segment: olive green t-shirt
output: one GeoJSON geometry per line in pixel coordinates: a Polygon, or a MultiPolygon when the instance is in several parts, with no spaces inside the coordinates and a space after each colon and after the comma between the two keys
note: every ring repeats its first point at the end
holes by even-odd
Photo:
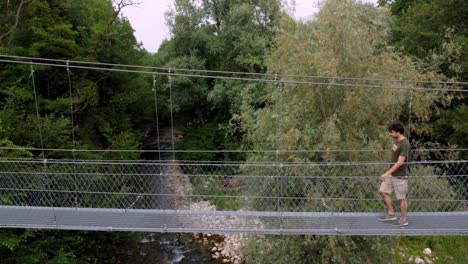
{"type": "Polygon", "coordinates": [[[409,161],[410,153],[410,145],[409,141],[405,138],[403,140],[399,141],[400,142],[396,141],[392,144],[392,149],[391,162],[393,163],[391,166],[398,161],[398,156],[402,156],[406,157],[405,162],[402,166],[397,169],[393,174],[392,172],[392,176],[398,178],[408,178],[409,175],[410,177],[410,172],[407,163],[409,161]]]}

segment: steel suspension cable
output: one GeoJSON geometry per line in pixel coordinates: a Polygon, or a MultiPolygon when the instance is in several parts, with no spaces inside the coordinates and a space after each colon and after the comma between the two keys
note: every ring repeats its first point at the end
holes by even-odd
{"type": "MultiPolygon", "coordinates": [[[[360,152],[364,153],[371,152],[387,152],[390,150],[380,149],[334,149],[326,150],[322,149],[310,150],[279,150],[283,153],[324,153],[329,152],[333,153],[348,152],[360,152]]],[[[224,152],[229,153],[275,153],[279,151],[277,150],[176,150],[173,152],[180,153],[220,153],[224,152]]],[[[124,152],[147,153],[157,153],[159,150],[128,150],[106,149],[76,149],[75,152],[124,152]]],[[[435,152],[440,151],[442,152],[459,151],[463,152],[468,150],[464,148],[454,148],[452,149],[443,148],[439,149],[411,149],[412,152],[435,152]]],[[[20,150],[37,151],[41,151],[41,148],[17,147],[0,147],[0,149],[5,150],[20,150]]],[[[44,151],[71,152],[71,149],[62,149],[44,148],[44,151]]],[[[161,150],[160,153],[172,153],[172,150],[161,150]]]]}
{"type": "MultiPolygon", "coordinates": [[[[279,101],[279,111],[280,111],[278,119],[279,121],[279,134],[280,132],[279,145],[280,149],[282,149],[282,139],[283,129],[282,125],[283,119],[283,84],[280,79],[278,83],[279,101]]],[[[287,192],[285,183],[285,179],[279,179],[280,181],[280,197],[284,197],[287,196],[287,192]]],[[[280,219],[281,223],[280,228],[280,233],[282,233],[282,228],[285,226],[283,214],[283,207],[284,207],[281,203],[281,201],[279,201],[280,211],[280,219]]],[[[284,175],[283,160],[282,154],[280,150],[278,153],[280,163],[279,170],[280,171],[279,176],[280,176],[284,175]]]]}
{"type": "Polygon", "coordinates": [[[391,106],[391,123],[394,123],[395,117],[394,109],[395,107],[395,89],[392,89],[392,97],[391,101],[392,99],[391,106]]]}
{"type": "MultiPolygon", "coordinates": [[[[70,63],[79,64],[84,64],[104,66],[122,67],[146,69],[161,70],[168,71],[170,70],[175,71],[198,72],[214,73],[227,74],[234,74],[252,76],[265,76],[274,78],[276,74],[270,73],[261,73],[243,72],[227,71],[213,70],[197,69],[175,68],[169,68],[139,65],[119,64],[97,62],[93,62],[79,61],[68,60],[70,63]]],[[[417,80],[388,79],[376,78],[352,77],[327,76],[312,75],[282,74],[284,75],[279,75],[283,78],[286,77],[309,78],[321,79],[338,80],[348,80],[371,81],[385,82],[408,83],[419,83],[442,84],[449,84],[468,85],[468,82],[448,81],[439,81],[417,80]]],[[[29,61],[34,60],[42,61],[66,63],[68,61],[61,59],[53,59],[34,57],[30,57],[0,54],[0,58],[7,58],[27,60],[29,61]]]]}
{"type": "MultiPolygon", "coordinates": [[[[67,72],[68,82],[70,101],[71,126],[72,134],[72,138],[73,150],[72,148],[73,161],[74,163],[72,167],[73,169],[73,175],[75,188],[78,192],[78,187],[76,171],[76,155],[75,151],[76,147],[75,135],[74,120],[74,116],[73,97],[71,79],[71,73],[69,67],[69,63],[67,60],[67,66],[66,70],[67,72]]],[[[78,193],[75,193],[74,201],[75,207],[78,207],[79,203],[78,202],[78,193]]]]}
{"type": "MultiPolygon", "coordinates": [[[[152,89],[154,96],[155,113],[156,129],[157,136],[158,160],[161,160],[161,151],[160,142],[159,123],[158,113],[157,94],[156,79],[156,75],[153,75],[153,84],[152,89]]],[[[162,174],[162,166],[160,166],[160,174],[162,174]]]]}
{"type": "MultiPolygon", "coordinates": [[[[132,160],[76,160],[76,163],[84,165],[90,164],[99,165],[138,165],[159,166],[160,164],[169,165],[191,166],[195,165],[212,166],[227,167],[235,165],[258,167],[277,167],[278,165],[276,161],[266,162],[226,162],[220,163],[209,161],[177,161],[177,163],[172,161],[164,161],[132,160]]],[[[384,166],[395,164],[391,162],[361,161],[352,161],[348,162],[283,162],[283,167],[287,167],[310,166],[314,167],[319,166],[364,166],[373,165],[384,166]]],[[[411,161],[407,164],[417,165],[436,164],[452,164],[456,163],[463,164],[467,164],[468,160],[451,160],[439,161],[432,160],[428,161],[411,161]]],[[[15,163],[15,162],[40,164],[45,162],[41,159],[7,158],[9,159],[0,159],[0,163],[15,163]]],[[[49,164],[73,164],[73,160],[58,160],[50,159],[46,162],[49,164]]]]}
{"type": "Polygon", "coordinates": [[[409,109],[408,126],[408,140],[410,143],[411,135],[411,124],[412,118],[411,120],[412,112],[413,95],[413,93],[414,92],[410,91],[409,109]]]}
{"type": "MultiPolygon", "coordinates": [[[[280,116],[279,109],[279,83],[277,82],[275,86],[276,86],[275,96],[275,100],[276,130],[276,161],[277,165],[281,164],[280,163],[280,158],[279,149],[281,149],[281,139],[280,141],[281,136],[280,132],[279,123],[280,116]]],[[[280,211],[280,197],[281,195],[279,193],[276,205],[277,209],[275,210],[280,211]]],[[[277,176],[281,175],[280,167],[281,166],[277,166],[277,176]]],[[[280,184],[279,191],[281,194],[281,186],[280,184]]],[[[275,77],[276,81],[278,77],[278,75],[277,74],[275,77]]]]}
{"type": "MultiPolygon", "coordinates": [[[[384,85],[377,85],[357,84],[343,83],[321,82],[305,81],[285,80],[283,79],[282,83],[289,84],[318,85],[329,86],[336,86],[348,89],[360,87],[364,88],[387,89],[408,90],[432,92],[452,92],[467,93],[468,90],[459,89],[441,88],[406,87],[398,86],[399,87],[384,85]]],[[[171,76],[178,76],[198,78],[224,79],[229,80],[253,81],[260,82],[273,83],[276,81],[272,79],[246,78],[244,77],[234,77],[210,75],[188,74],[165,72],[156,72],[160,75],[171,76]]],[[[136,73],[145,74],[154,74],[154,71],[145,71],[121,69],[109,68],[104,68],[83,66],[69,65],[70,68],[98,70],[116,72],[136,73]]],[[[30,62],[7,60],[0,59],[0,62],[5,62],[34,65],[38,65],[56,67],[66,67],[66,65],[46,63],[30,62]]]]}
{"type": "Polygon", "coordinates": [[[73,147],[72,151],[73,155],[73,158],[76,159],[75,148],[76,150],[75,131],[74,113],[73,98],[72,88],[71,79],[71,72],[68,66],[68,60],[67,62],[67,68],[66,68],[68,80],[69,93],[70,101],[70,108],[71,120],[72,140],[73,147]]]}
{"type": "Polygon", "coordinates": [[[47,158],[45,156],[43,139],[42,132],[42,127],[39,112],[38,101],[37,97],[37,93],[35,85],[34,69],[32,64],[31,66],[30,69],[30,77],[32,81],[33,95],[34,95],[35,107],[37,121],[38,125],[38,129],[40,140],[41,147],[42,153],[42,157],[43,159],[47,158]]]}
{"type": "MultiPolygon", "coordinates": [[[[172,79],[171,75],[168,76],[169,80],[169,84],[170,98],[170,108],[171,126],[171,133],[172,151],[172,159],[174,162],[175,158],[175,153],[174,130],[173,111],[173,106],[172,87],[172,79]]],[[[169,73],[171,72],[169,69],[169,73]]]]}

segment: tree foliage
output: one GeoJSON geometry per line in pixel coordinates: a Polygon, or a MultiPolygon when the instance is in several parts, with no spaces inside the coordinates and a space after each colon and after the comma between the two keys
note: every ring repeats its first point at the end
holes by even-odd
{"type": "MultiPolygon", "coordinates": [[[[134,74],[100,70],[70,69],[37,65],[33,67],[4,63],[0,64],[0,147],[74,148],[72,128],[75,132],[76,148],[107,149],[141,149],[143,132],[154,126],[154,99],[156,95],[162,127],[168,123],[172,115],[179,117],[178,126],[185,126],[178,148],[219,150],[240,148],[256,150],[383,149],[389,144],[385,128],[392,120],[408,124],[411,115],[411,136],[415,147],[440,145],[466,147],[468,138],[466,98],[443,92],[415,92],[374,88],[356,88],[351,85],[394,86],[396,82],[376,82],[368,79],[441,81],[448,80],[466,81],[467,65],[467,5],[462,0],[381,0],[379,8],[349,0],[325,0],[314,20],[307,22],[298,22],[288,15],[279,0],[176,0],[174,9],[166,13],[171,35],[154,56],[145,51],[136,40],[128,20],[120,16],[121,9],[134,1],[88,0],[9,0],[0,3],[0,54],[123,64],[149,64],[170,69],[182,69],[194,75],[203,74],[197,70],[215,70],[210,75],[242,77],[246,75],[225,72],[275,73],[279,82],[271,84],[194,76],[154,76],[155,95],[151,89],[153,78],[134,74]],[[310,80],[317,83],[292,85],[280,82],[297,79],[283,75],[329,76],[310,80]],[[345,82],[335,76],[364,79],[345,82]]],[[[395,241],[379,238],[357,237],[288,236],[284,237],[253,237],[246,246],[247,261],[254,263],[368,263],[387,262],[388,248],[395,247],[395,241]]],[[[0,230],[0,257],[7,263],[71,263],[98,262],[100,253],[112,242],[136,238],[128,235],[20,230],[0,230]]],[[[236,157],[223,153],[184,154],[177,158],[202,160],[243,159],[261,161],[279,158],[284,161],[339,161],[386,160],[386,156],[370,152],[365,154],[349,153],[281,154],[254,154],[236,157]]],[[[260,183],[253,179],[247,191],[255,195],[298,195],[293,188],[290,193],[275,193],[283,183],[274,179],[260,183]]],[[[131,152],[98,154],[79,152],[78,158],[105,159],[137,159],[139,155],[131,152]]],[[[1,157],[42,157],[38,151],[1,150],[1,157]]],[[[445,179],[436,179],[443,198],[453,198],[450,185],[445,179]]],[[[316,188],[303,195],[320,198],[324,184],[316,181],[316,188]]],[[[72,158],[71,153],[47,152],[47,158],[72,158]]],[[[131,180],[124,181],[119,190],[131,190],[131,180]]],[[[294,176],[305,172],[295,168],[284,172],[294,176]]],[[[319,211],[315,204],[301,204],[302,208],[319,211]]],[[[419,167],[415,172],[426,175],[434,173],[419,167]]],[[[0,199],[7,204],[8,196],[1,194],[0,199]]],[[[406,88],[414,85],[407,83],[397,83],[406,88]]],[[[304,182],[296,181],[290,186],[299,186],[304,182]]],[[[261,205],[273,210],[275,205],[261,205]]],[[[112,204],[111,199],[98,202],[112,204]]],[[[306,171],[312,175],[321,171],[306,171]]],[[[90,184],[104,184],[99,180],[90,184]]]]}
{"type": "MultiPolygon", "coordinates": [[[[219,1],[209,0],[198,1],[186,0],[177,0],[175,4],[175,9],[167,13],[167,18],[171,33],[171,39],[163,43],[157,54],[157,62],[166,67],[178,67],[178,68],[225,71],[266,72],[266,66],[265,62],[273,45],[273,40],[279,19],[282,13],[278,0],[241,0],[231,1],[223,0],[219,1]]],[[[226,114],[239,113],[240,100],[238,98],[246,83],[239,81],[231,81],[204,79],[203,81],[192,78],[173,77],[174,91],[177,95],[175,110],[184,110],[178,105],[191,109],[195,109],[199,117],[204,113],[216,110],[221,115],[226,114]],[[189,102],[198,102],[195,106],[189,102]]]]}
{"type": "MultiPolygon", "coordinates": [[[[150,82],[138,75],[70,69],[70,77],[66,68],[42,66],[30,66],[2,63],[0,67],[0,143],[2,147],[26,147],[64,149],[71,149],[75,147],[72,142],[72,126],[75,131],[76,148],[138,149],[140,145],[139,129],[144,120],[153,119],[154,112],[146,113],[148,92],[151,96],[150,82]],[[69,104],[73,104],[73,123],[69,104]]],[[[139,64],[148,54],[137,44],[128,20],[117,15],[110,0],[85,0],[81,1],[63,0],[12,0],[0,2],[0,53],[11,55],[126,64],[139,64]]],[[[104,234],[79,232],[2,229],[0,233],[0,255],[3,263],[89,263],[97,262],[102,252],[122,237],[128,240],[136,239],[132,234],[104,234]]],[[[17,150],[0,150],[1,157],[41,157],[43,153],[17,150]]],[[[117,156],[113,154],[100,155],[87,153],[78,153],[77,158],[138,158],[131,153],[117,156]]],[[[47,158],[71,158],[71,153],[49,151],[45,153],[47,158]]],[[[2,204],[9,204],[7,194],[1,193],[2,204]]]]}
{"type": "Polygon", "coordinates": [[[249,239],[246,249],[247,253],[246,258],[247,263],[299,263],[303,264],[310,263],[322,263],[326,264],[337,263],[377,263],[381,262],[390,263],[397,263],[390,258],[390,254],[386,249],[394,243],[395,239],[368,237],[362,237],[310,236],[271,236],[267,237],[257,236],[249,239]]]}
{"type": "MultiPolygon", "coordinates": [[[[392,43],[403,52],[418,61],[418,67],[425,71],[432,71],[440,73],[446,77],[458,81],[466,81],[468,77],[468,31],[465,18],[468,14],[468,4],[462,0],[416,0],[410,1],[397,0],[393,1],[385,1],[390,7],[394,20],[392,43]]],[[[465,122],[460,120],[463,116],[463,108],[467,102],[467,97],[463,95],[458,95],[450,106],[445,106],[440,115],[436,114],[431,118],[430,122],[435,123],[436,141],[445,145],[455,145],[462,148],[468,145],[467,136],[463,141],[458,135],[453,135],[453,127],[462,127],[465,122]],[[451,140],[452,134],[457,140],[451,140]]]]}
{"type": "Polygon", "coordinates": [[[468,16],[468,6],[466,2],[462,0],[449,0],[399,1],[393,1],[390,5],[392,13],[395,17],[394,43],[406,53],[414,56],[424,61],[427,67],[433,70],[439,71],[450,78],[455,78],[461,80],[466,80],[468,69],[468,33],[465,16],[468,16]]]}
{"type": "MultiPolygon", "coordinates": [[[[32,94],[32,86],[31,69],[23,66],[6,65],[0,76],[2,83],[0,92],[3,96],[1,113],[5,131],[8,138],[17,144],[39,147],[38,121],[41,125],[44,148],[71,148],[71,127],[74,126],[78,135],[78,145],[87,146],[94,148],[115,147],[114,141],[119,141],[119,147],[128,148],[139,147],[131,140],[124,144],[122,134],[135,129],[136,125],[132,120],[129,109],[136,111],[143,109],[140,102],[144,100],[145,91],[150,91],[148,82],[137,76],[127,74],[97,73],[86,70],[71,70],[70,83],[65,69],[40,66],[34,67],[34,79],[40,116],[36,117],[35,100],[32,94]],[[75,122],[71,124],[69,89],[71,85],[75,122]]],[[[133,30],[126,19],[114,19],[114,10],[110,1],[47,1],[32,1],[22,11],[20,21],[15,30],[9,37],[9,41],[0,42],[2,53],[27,56],[132,64],[136,64],[146,55],[137,44],[133,34],[133,30]]],[[[135,139],[137,133],[130,132],[135,139]]],[[[5,23],[10,19],[5,17],[5,23]]]]}
{"type": "MultiPolygon", "coordinates": [[[[418,135],[417,140],[430,136],[434,129],[431,119],[451,103],[451,96],[446,93],[399,91],[388,89],[357,88],[350,86],[356,84],[393,86],[391,82],[373,82],[365,78],[442,81],[444,77],[437,72],[418,67],[420,62],[391,47],[392,20],[390,12],[386,9],[349,1],[327,0],[315,19],[309,22],[301,23],[287,17],[282,18],[276,41],[276,46],[268,60],[268,72],[289,75],[360,77],[365,80],[356,80],[348,86],[334,86],[334,84],[343,84],[342,80],[317,79],[318,84],[280,85],[271,85],[263,107],[258,108],[252,107],[252,95],[247,93],[243,94],[241,113],[237,118],[246,136],[246,143],[254,149],[306,150],[349,149],[385,149],[390,142],[386,128],[389,123],[397,121],[408,124],[408,113],[411,109],[411,124],[412,136],[418,135]]],[[[379,238],[347,237],[313,237],[310,241],[296,236],[283,240],[273,238],[253,239],[249,248],[248,260],[254,263],[270,262],[277,257],[281,263],[295,262],[307,264],[309,260],[315,263],[370,263],[381,262],[387,248],[394,246],[395,241],[386,241],[379,238]],[[357,249],[367,243],[374,245],[376,254],[367,254],[357,249]]],[[[354,186],[325,186],[319,181],[309,184],[313,189],[306,192],[296,193],[305,183],[292,179],[287,182],[281,179],[257,180],[253,178],[249,184],[250,188],[249,194],[283,197],[325,197],[325,192],[335,193],[354,186]],[[280,186],[289,186],[286,192],[280,186]]],[[[324,153],[308,154],[286,153],[279,156],[280,160],[289,162],[387,160],[381,153],[324,153]]],[[[295,204],[278,205],[263,201],[247,205],[257,209],[274,210],[294,210],[295,204]]],[[[319,169],[302,170],[285,168],[280,175],[322,175],[319,169]]],[[[247,159],[251,161],[276,160],[276,155],[252,154],[247,159]]],[[[437,183],[445,190],[436,195],[451,195],[452,189],[446,178],[437,183]]],[[[311,203],[298,205],[310,211],[322,211],[321,204],[311,203]]],[[[375,198],[377,190],[363,191],[365,198],[375,198]]],[[[271,175],[271,171],[251,172],[247,170],[245,174],[271,175]]],[[[366,205],[361,203],[355,210],[366,211],[366,205]]],[[[413,182],[415,188],[424,188],[419,182],[413,182]]],[[[369,171],[369,175],[378,175],[379,171],[369,171]]],[[[429,173],[415,170],[416,175],[429,173]]],[[[340,210],[340,204],[336,204],[334,210],[340,210]]],[[[412,85],[402,83],[404,88],[412,85]]],[[[458,131],[464,131],[457,126],[458,131]]]]}

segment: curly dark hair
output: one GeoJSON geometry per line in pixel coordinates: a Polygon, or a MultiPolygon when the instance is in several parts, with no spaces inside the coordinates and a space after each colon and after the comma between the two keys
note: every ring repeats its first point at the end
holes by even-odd
{"type": "Polygon", "coordinates": [[[404,132],[404,126],[400,123],[394,123],[388,126],[388,131],[390,132],[392,131],[397,132],[401,134],[405,133],[404,132]]]}

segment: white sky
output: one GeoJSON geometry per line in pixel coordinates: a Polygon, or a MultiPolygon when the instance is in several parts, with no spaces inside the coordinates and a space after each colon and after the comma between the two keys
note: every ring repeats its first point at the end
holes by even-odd
{"type": "MultiPolygon", "coordinates": [[[[143,43],[143,47],[150,52],[156,52],[163,40],[169,38],[169,30],[165,22],[165,18],[164,14],[173,4],[173,0],[140,0],[141,4],[136,7],[131,6],[124,8],[123,15],[127,17],[135,31],[135,35],[138,41],[143,43]]],[[[295,13],[295,18],[306,20],[311,19],[318,10],[319,3],[324,1],[320,0],[295,0],[296,4],[295,13]]],[[[362,2],[376,3],[378,0],[362,0],[362,2]]],[[[290,3],[294,0],[287,0],[290,3]]]]}

